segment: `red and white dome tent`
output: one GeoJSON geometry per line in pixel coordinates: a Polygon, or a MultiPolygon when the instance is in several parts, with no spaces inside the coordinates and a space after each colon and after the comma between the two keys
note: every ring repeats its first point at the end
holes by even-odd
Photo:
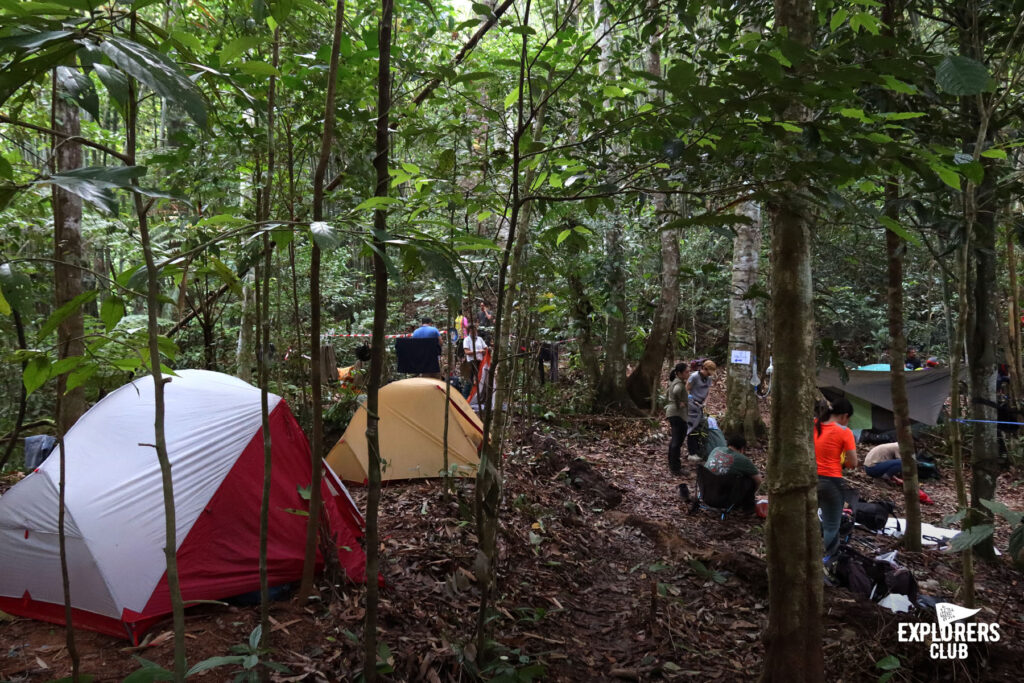
{"type": "MultiPolygon", "coordinates": [[[[145,444],[154,444],[154,402],[152,378],[147,376],[124,386],[102,399],[71,428],[65,438],[66,468],[66,538],[74,625],[137,641],[144,632],[171,612],[163,551],[165,532],[161,476],[155,449],[145,444]]],[[[207,370],[182,370],[166,386],[166,435],[173,480],[177,531],[177,561],[184,600],[220,599],[259,589],[259,513],[262,494],[263,466],[260,391],[240,379],[207,370]]],[[[58,546],[59,450],[0,498],[0,611],[64,624],[64,604],[58,546]]],[[[311,483],[310,446],[285,401],[271,394],[269,403],[272,450],[272,474],[268,550],[270,586],[296,581],[301,577],[307,516],[295,512],[309,509],[298,489],[311,483]]],[[[365,556],[360,545],[363,519],[341,482],[335,479],[323,483],[324,515],[342,567],[353,582],[365,580],[365,556]]]]}

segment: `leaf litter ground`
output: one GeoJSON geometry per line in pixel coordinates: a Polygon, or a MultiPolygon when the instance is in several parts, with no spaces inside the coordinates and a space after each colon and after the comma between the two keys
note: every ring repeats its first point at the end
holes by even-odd
{"type": "MultiPolygon", "coordinates": [[[[472,513],[472,481],[457,481],[449,498],[438,480],[386,486],[381,500],[382,572],[387,583],[379,610],[382,656],[393,670],[385,679],[409,681],[464,681],[473,669],[503,680],[741,680],[755,675],[765,654],[761,636],[768,620],[763,521],[734,514],[723,521],[709,511],[691,515],[677,488],[684,481],[694,490],[694,476],[673,477],[667,472],[667,429],[660,421],[589,416],[553,423],[520,424],[504,461],[505,484],[498,600],[490,624],[496,645],[491,657],[479,657],[472,643],[479,595],[473,568],[477,548],[472,513]]],[[[884,672],[875,663],[900,661],[893,680],[1019,681],[1024,652],[1022,576],[1005,557],[993,565],[977,564],[980,620],[1000,623],[1001,641],[973,647],[964,662],[932,661],[926,644],[896,642],[899,621],[934,621],[933,615],[896,615],[841,588],[825,587],[825,679],[832,681],[877,680],[884,672]]],[[[354,679],[361,665],[362,588],[324,584],[315,604],[274,603],[272,660],[287,665],[292,673],[271,676],[274,681],[337,681],[354,679]]],[[[62,628],[25,619],[0,620],[0,681],[50,681],[70,674],[62,628]]],[[[139,666],[135,655],[169,666],[172,652],[169,621],[157,627],[145,647],[131,648],[123,641],[84,631],[76,632],[83,671],[99,681],[119,681],[139,666]]],[[[203,605],[187,612],[188,661],[229,654],[230,647],[245,642],[258,621],[258,608],[203,605]]],[[[900,552],[899,560],[914,571],[924,593],[956,603],[960,580],[958,555],[932,550],[914,554],[900,552]]],[[[937,524],[957,506],[948,467],[942,480],[925,487],[936,503],[923,509],[925,521],[937,524]]],[[[1000,497],[1013,509],[1024,510],[1024,473],[1017,469],[1002,475],[1000,497]]],[[[866,499],[891,498],[902,509],[900,492],[858,473],[848,476],[866,499]]],[[[897,540],[857,530],[855,546],[864,553],[898,548],[897,540]]],[[[210,681],[230,680],[234,672],[229,666],[195,676],[210,681]]],[[[997,525],[997,545],[1005,550],[1008,528],[997,525]]],[[[709,408],[720,411],[724,387],[719,386],[709,408]]],[[[763,470],[765,453],[754,448],[752,458],[763,470]]],[[[361,504],[364,491],[352,491],[361,504]]]]}

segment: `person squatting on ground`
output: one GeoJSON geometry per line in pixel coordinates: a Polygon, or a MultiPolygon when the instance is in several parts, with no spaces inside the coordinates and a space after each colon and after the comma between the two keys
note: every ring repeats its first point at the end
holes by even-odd
{"type": "Polygon", "coordinates": [[[687,404],[687,395],[685,381],[687,367],[686,363],[678,363],[669,374],[669,385],[665,410],[666,418],[671,428],[671,439],[668,452],[668,462],[670,471],[674,474],[678,475],[682,473],[681,462],[681,448],[686,436],[686,422],[684,418],[687,404]]]}
{"type": "Polygon", "coordinates": [[[737,507],[746,512],[753,512],[755,508],[755,493],[763,481],[763,477],[754,464],[744,453],[747,444],[745,438],[740,434],[733,434],[727,438],[727,446],[715,448],[709,455],[703,466],[713,474],[718,475],[741,475],[732,482],[732,487],[741,487],[740,491],[731,490],[724,492],[728,498],[739,501],[737,507]]]}
{"type": "MultiPolygon", "coordinates": [[[[704,413],[704,406],[717,369],[716,364],[710,360],[705,360],[699,370],[692,373],[686,382],[685,388],[688,396],[687,403],[688,407],[687,416],[687,436],[700,426],[704,413]]],[[[700,439],[687,440],[687,448],[692,456],[702,456],[700,439]]]]}
{"type": "Polygon", "coordinates": [[[844,503],[844,480],[842,474],[843,469],[855,469],[858,464],[855,437],[847,425],[853,413],[853,408],[849,400],[844,397],[837,399],[830,407],[828,403],[820,404],[814,426],[814,446],[818,477],[818,503],[821,513],[824,542],[824,554],[826,558],[834,554],[839,544],[839,531],[844,503]]]}
{"type": "Polygon", "coordinates": [[[894,476],[902,476],[902,462],[898,442],[877,445],[868,452],[864,461],[865,473],[872,477],[889,479],[894,476]]]}

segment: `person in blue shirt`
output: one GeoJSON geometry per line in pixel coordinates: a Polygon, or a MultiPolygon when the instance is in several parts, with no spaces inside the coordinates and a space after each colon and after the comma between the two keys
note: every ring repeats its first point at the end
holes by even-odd
{"type": "Polygon", "coordinates": [[[435,338],[440,339],[440,332],[438,328],[434,327],[430,318],[424,317],[426,318],[421,319],[421,326],[412,333],[412,338],[435,338]]]}

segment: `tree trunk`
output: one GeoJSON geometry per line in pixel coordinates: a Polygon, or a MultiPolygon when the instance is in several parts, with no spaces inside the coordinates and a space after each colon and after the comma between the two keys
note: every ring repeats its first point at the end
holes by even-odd
{"type": "Polygon", "coordinates": [[[607,335],[604,347],[605,361],[595,400],[595,408],[600,409],[612,408],[633,412],[637,410],[625,389],[626,365],[626,313],[627,309],[626,294],[626,275],[623,266],[622,228],[617,219],[613,217],[605,232],[605,256],[609,271],[607,286],[609,294],[609,311],[607,315],[607,335]]]}
{"type": "MultiPolygon", "coordinates": [[[[272,446],[269,416],[269,368],[271,328],[270,311],[271,251],[269,234],[264,230],[262,237],[263,247],[263,261],[262,268],[257,267],[256,290],[259,348],[257,362],[261,400],[261,413],[264,461],[263,484],[260,512],[260,548],[259,552],[261,648],[269,648],[271,635],[269,570],[268,562],[269,511],[272,475],[272,446]]],[[[275,139],[274,135],[276,96],[276,76],[271,75],[268,88],[267,109],[267,166],[266,181],[262,192],[263,202],[257,209],[257,222],[269,221],[272,202],[273,177],[275,170],[275,139]]],[[[279,65],[280,27],[274,29],[274,40],[272,50],[272,65],[276,70],[279,65]]]]}
{"type": "MultiPolygon", "coordinates": [[[[792,184],[780,192],[769,204],[772,221],[771,263],[773,282],[771,301],[774,355],[773,392],[778,399],[772,402],[767,474],[770,503],[766,528],[766,544],[769,587],[769,620],[764,638],[766,650],[761,681],[795,683],[824,680],[822,605],[822,535],[817,513],[817,472],[811,435],[815,358],[810,232],[803,184],[792,184]]],[[[816,19],[809,0],[775,0],[775,29],[788,30],[788,39],[809,46],[816,19]]],[[[800,102],[791,102],[783,114],[787,121],[806,121],[811,115],[800,102]]]]}
{"type": "Polygon", "coordinates": [[[251,276],[246,276],[242,284],[242,307],[236,354],[237,376],[248,383],[252,383],[252,371],[255,361],[253,338],[254,320],[253,284],[251,276]]]}
{"type": "Polygon", "coordinates": [[[1015,249],[1015,243],[1017,239],[1017,232],[1011,224],[1006,230],[1006,255],[1008,275],[1007,310],[1007,334],[1006,359],[1009,370],[1010,384],[1010,398],[1015,408],[1019,408],[1024,397],[1024,377],[1022,377],[1022,357],[1020,309],[1020,296],[1017,273],[1017,259],[1015,249]]]}
{"type": "MultiPolygon", "coordinates": [[[[366,569],[367,577],[366,610],[364,628],[364,678],[371,683],[377,680],[377,632],[379,552],[379,531],[378,518],[381,487],[381,469],[378,400],[383,373],[388,295],[388,275],[384,258],[386,245],[381,238],[387,231],[387,207],[381,206],[374,210],[373,256],[374,288],[374,312],[370,370],[368,380],[366,409],[367,413],[368,483],[366,525],[366,569]]],[[[375,197],[387,197],[389,186],[389,119],[391,104],[391,50],[394,0],[381,0],[382,13],[379,25],[378,101],[376,125],[376,152],[374,160],[376,175],[375,197]]]]}
{"type": "MultiPolygon", "coordinates": [[[[179,683],[185,680],[186,668],[184,617],[184,605],[181,594],[176,553],[177,549],[176,516],[172,474],[167,447],[165,431],[165,384],[173,379],[163,377],[160,365],[159,332],[158,316],[161,290],[155,255],[149,231],[147,206],[141,194],[133,193],[134,205],[138,221],[140,241],[144,254],[147,276],[147,326],[150,372],[153,381],[154,399],[154,445],[161,471],[165,521],[164,552],[167,569],[166,574],[172,609],[174,637],[174,680],[179,683]]],[[[126,152],[131,166],[136,164],[138,101],[135,81],[129,79],[126,152]]],[[[135,39],[136,17],[133,12],[131,20],[131,36],[135,39]]]]}
{"type": "MultiPolygon", "coordinates": [[[[971,500],[973,522],[991,521],[991,514],[979,503],[983,499],[994,500],[999,472],[999,458],[996,425],[992,422],[997,419],[996,388],[996,368],[997,304],[992,295],[992,283],[997,282],[996,271],[995,189],[992,179],[992,169],[986,168],[985,180],[977,190],[977,212],[974,224],[974,258],[975,268],[972,293],[973,309],[972,324],[967,337],[968,363],[970,378],[972,418],[979,421],[973,425],[974,440],[973,444],[971,500]]],[[[995,560],[992,537],[974,546],[974,553],[986,560],[995,560]]]]}
{"type": "Polygon", "coordinates": [[[751,220],[751,224],[741,224],[737,228],[733,251],[732,287],[730,298],[729,351],[747,352],[746,362],[732,363],[730,358],[726,389],[727,410],[721,427],[726,434],[741,433],[751,443],[765,435],[767,429],[760,415],[760,407],[752,384],[754,363],[757,359],[757,298],[748,297],[751,288],[757,283],[762,236],[761,211],[755,202],[743,202],[739,212],[751,220]]]}
{"type": "MultiPolygon", "coordinates": [[[[887,299],[888,303],[888,323],[890,339],[890,357],[891,391],[894,418],[901,457],[906,523],[903,539],[904,546],[907,550],[917,552],[921,551],[921,520],[918,478],[909,415],[909,405],[903,361],[907,352],[907,344],[904,326],[904,307],[903,266],[905,247],[903,239],[891,230],[885,231],[888,271],[887,299]]],[[[885,187],[885,215],[891,219],[898,220],[899,182],[894,178],[888,178],[885,187]]]]}
{"type": "Polygon", "coordinates": [[[587,374],[590,386],[596,388],[600,380],[600,364],[597,352],[595,348],[592,317],[594,313],[594,308],[587,294],[582,281],[576,273],[568,272],[565,277],[572,295],[571,309],[575,327],[574,335],[577,339],[581,362],[587,374]]]}
{"type": "MultiPolygon", "coordinates": [[[[660,296],[653,317],[653,323],[638,364],[627,380],[626,388],[633,402],[639,407],[656,408],[656,397],[652,390],[658,384],[667,351],[673,347],[666,343],[672,333],[679,303],[679,272],[680,254],[678,230],[659,229],[661,253],[660,296]]],[[[647,62],[648,73],[657,78],[661,78],[661,61],[656,37],[651,40],[647,62]]],[[[659,227],[667,209],[667,196],[661,192],[653,195],[656,222],[659,227]]],[[[647,3],[651,11],[658,12],[654,1],[647,3]]],[[[601,0],[595,0],[596,8],[601,0]]]]}
{"type": "MultiPolygon", "coordinates": [[[[310,505],[310,514],[307,531],[303,572],[299,593],[300,598],[310,597],[313,593],[316,550],[322,502],[321,484],[323,473],[323,410],[321,384],[321,354],[320,347],[321,325],[320,274],[321,250],[314,240],[312,248],[310,275],[310,304],[311,308],[310,337],[312,416],[312,475],[310,505]]],[[[323,220],[325,178],[334,136],[336,86],[342,29],[344,24],[344,0],[337,0],[325,102],[324,126],[317,165],[314,172],[312,212],[314,221],[319,222],[323,220]]],[[[368,573],[367,582],[372,581],[368,573]]]]}
{"type": "MultiPolygon", "coordinates": [[[[54,220],[54,261],[55,307],[59,308],[83,293],[83,269],[85,263],[82,252],[82,199],[52,184],[52,201],[54,220]]],[[[77,105],[69,102],[57,84],[57,76],[53,75],[51,128],[67,136],[54,139],[54,171],[60,173],[82,167],[82,146],[70,138],[80,136],[80,120],[77,105]]],[[[84,327],[82,310],[78,307],[58,326],[58,359],[84,356],[84,327]]],[[[61,413],[58,417],[60,432],[65,433],[86,412],[85,386],[80,386],[65,394],[66,374],[58,377],[57,390],[64,395],[60,401],[61,413]]]]}

